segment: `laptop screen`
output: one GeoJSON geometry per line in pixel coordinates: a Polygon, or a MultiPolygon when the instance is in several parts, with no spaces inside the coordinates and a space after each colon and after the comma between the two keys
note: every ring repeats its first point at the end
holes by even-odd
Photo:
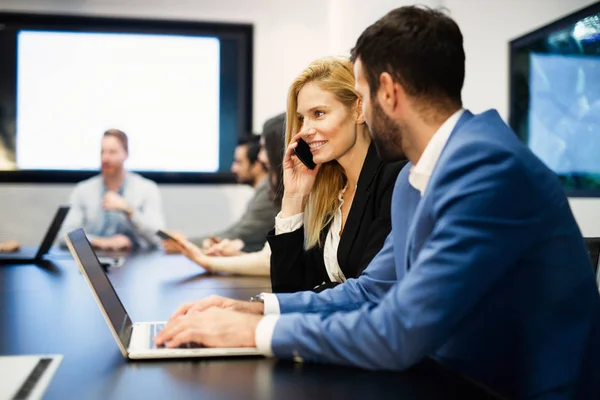
{"type": "Polygon", "coordinates": [[[69,212],[70,206],[60,206],[56,212],[54,217],[44,237],[36,255],[34,259],[41,259],[49,250],[55,240],[58,233],[68,212],[69,212]]]}
{"type": "Polygon", "coordinates": [[[126,350],[128,348],[132,323],[117,294],[102,267],[90,243],[87,238],[83,229],[78,229],[69,233],[67,242],[74,257],[88,278],[92,289],[95,293],[100,306],[104,311],[104,316],[112,326],[114,332],[118,337],[126,350]]]}

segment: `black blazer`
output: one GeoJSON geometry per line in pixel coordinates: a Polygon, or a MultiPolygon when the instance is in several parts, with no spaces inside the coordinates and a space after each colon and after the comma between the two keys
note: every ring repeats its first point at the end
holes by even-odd
{"type": "MultiPolygon", "coordinates": [[[[378,156],[373,142],[369,148],[359,178],[355,195],[341,236],[337,254],[339,266],[347,279],[358,277],[382,247],[385,240],[391,229],[391,198],[396,179],[398,174],[407,161],[402,161],[391,163],[383,163],[378,156]]],[[[273,292],[293,292],[307,290],[319,291],[337,285],[329,280],[325,265],[322,246],[316,246],[305,252],[304,247],[304,227],[292,232],[275,236],[274,229],[266,236],[272,250],[271,261],[271,280],[273,292]]],[[[321,243],[324,244],[329,225],[321,233],[321,243]]]]}

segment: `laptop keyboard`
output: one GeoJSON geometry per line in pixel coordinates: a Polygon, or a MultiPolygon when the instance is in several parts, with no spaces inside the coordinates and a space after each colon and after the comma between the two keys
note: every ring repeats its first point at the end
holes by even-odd
{"type": "MultiPolygon", "coordinates": [[[[149,346],[151,349],[156,348],[165,348],[165,345],[157,346],[154,342],[154,337],[166,326],[163,322],[158,324],[153,324],[149,326],[149,346]]],[[[205,347],[196,343],[186,343],[179,346],[178,348],[185,349],[200,348],[205,347]]]]}

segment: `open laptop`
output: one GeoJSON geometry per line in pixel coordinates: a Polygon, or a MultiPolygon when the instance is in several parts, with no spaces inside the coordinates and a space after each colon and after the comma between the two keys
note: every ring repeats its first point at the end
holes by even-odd
{"type": "Polygon", "coordinates": [[[47,254],[55,240],[58,233],[71,206],[60,206],[57,210],[51,223],[43,239],[39,248],[23,248],[18,251],[9,253],[0,253],[0,264],[34,264],[43,261],[45,255],[47,254]]]}
{"type": "Polygon", "coordinates": [[[156,346],[153,341],[154,336],[163,328],[166,322],[143,322],[133,323],[130,318],[106,274],[101,266],[95,253],[82,228],[66,234],[66,241],[69,249],[77,263],[94,296],[94,297],[123,356],[130,359],[147,359],[170,358],[241,356],[260,355],[256,348],[211,348],[199,347],[193,348],[189,347],[172,349],[156,346]]]}

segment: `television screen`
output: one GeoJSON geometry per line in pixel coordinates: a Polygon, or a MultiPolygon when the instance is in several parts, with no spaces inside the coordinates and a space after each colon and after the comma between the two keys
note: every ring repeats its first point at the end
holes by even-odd
{"type": "Polygon", "coordinates": [[[144,173],[152,178],[172,179],[180,175],[225,173],[229,171],[238,137],[251,131],[250,76],[251,26],[205,25],[194,23],[93,18],[0,14],[0,51],[3,61],[0,67],[0,168],[4,176],[13,174],[18,178],[20,172],[37,173],[39,177],[76,172],[92,173],[99,170],[100,141],[104,131],[114,128],[124,131],[129,139],[128,169],[144,173]]]}
{"type": "Polygon", "coordinates": [[[542,161],[557,174],[570,194],[591,195],[600,195],[600,5],[594,5],[511,42],[511,89],[510,120],[512,126],[520,137],[542,161]]]}

